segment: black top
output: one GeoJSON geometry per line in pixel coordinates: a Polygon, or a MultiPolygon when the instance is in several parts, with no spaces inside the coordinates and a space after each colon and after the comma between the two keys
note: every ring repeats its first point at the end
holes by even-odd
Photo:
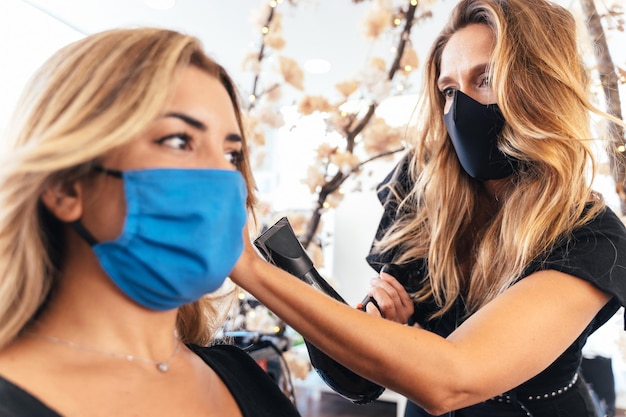
{"type": "MultiPolygon", "coordinates": [[[[520,280],[539,270],[556,270],[582,279],[591,283],[612,297],[570,347],[565,350],[547,369],[515,389],[515,395],[519,398],[526,398],[531,395],[542,394],[567,385],[577,371],[582,360],[582,348],[588,337],[618,311],[619,307],[626,304],[626,228],[614,212],[607,207],[594,219],[557,243],[553,249],[543,254],[529,264],[519,279],[520,280]]],[[[428,321],[428,317],[439,308],[433,299],[416,305],[412,320],[428,330],[446,337],[460,324],[465,312],[463,302],[459,298],[453,307],[442,317],[428,321]]],[[[379,198],[385,207],[375,238],[380,237],[396,218],[398,206],[392,195],[384,185],[394,180],[391,173],[379,187],[379,198]]],[[[407,287],[415,287],[427,271],[427,262],[423,258],[400,270],[406,270],[405,276],[395,277],[407,287]]],[[[366,257],[371,266],[379,271],[382,265],[393,262],[394,251],[383,255],[371,253],[366,257]]],[[[399,178],[400,191],[407,192],[409,188],[405,165],[400,164],[399,178]]]]}
{"type": "MultiPolygon", "coordinates": [[[[236,346],[228,345],[218,345],[211,347],[203,347],[192,345],[187,346],[200,357],[213,369],[226,385],[236,401],[244,417],[296,417],[300,415],[290,400],[286,397],[267,373],[260,368],[253,358],[236,346]]],[[[58,413],[49,408],[38,399],[26,391],[0,376],[0,417],[61,417],[58,413]]]]}

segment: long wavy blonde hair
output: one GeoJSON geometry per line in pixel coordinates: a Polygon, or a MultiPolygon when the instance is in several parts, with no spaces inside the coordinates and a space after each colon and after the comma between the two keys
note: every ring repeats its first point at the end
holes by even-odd
{"type": "Polygon", "coordinates": [[[413,295],[417,301],[433,297],[441,308],[434,316],[440,316],[450,309],[458,296],[463,297],[468,316],[511,286],[531,261],[562,239],[567,239],[569,232],[587,222],[603,209],[604,204],[590,188],[595,163],[591,149],[590,112],[602,114],[588,99],[588,76],[578,50],[574,17],[566,10],[544,0],[463,0],[455,8],[447,24],[433,44],[426,62],[423,93],[418,107],[422,112],[420,132],[410,154],[409,173],[413,186],[407,196],[400,196],[398,188],[391,190],[401,202],[397,221],[374,247],[376,251],[400,253],[394,262],[403,263],[418,259],[427,259],[428,272],[421,290],[413,295]],[[485,216],[489,203],[482,183],[472,179],[462,170],[442,120],[444,98],[437,88],[442,52],[451,36],[469,24],[483,24],[492,29],[496,42],[488,75],[507,124],[499,141],[500,150],[520,161],[520,167],[511,178],[500,208],[485,216]],[[462,273],[459,258],[469,253],[470,272],[462,273]]]}
{"type": "MultiPolygon", "coordinates": [[[[90,36],[63,48],[50,58],[35,75],[27,87],[15,111],[15,116],[2,143],[0,166],[0,346],[7,345],[43,308],[54,282],[63,253],[62,229],[41,206],[40,196],[50,181],[76,181],[89,175],[94,162],[104,154],[129,142],[160,114],[171,96],[181,71],[189,65],[197,67],[219,80],[229,93],[242,135],[244,131],[236,89],[230,77],[222,67],[206,55],[197,39],[174,31],[152,28],[111,30],[90,36]]],[[[182,341],[203,344],[209,343],[219,322],[215,299],[207,297],[180,308],[177,324],[182,341]]],[[[254,205],[253,182],[244,134],[243,161],[239,167],[247,181],[249,209],[254,205]]]]}

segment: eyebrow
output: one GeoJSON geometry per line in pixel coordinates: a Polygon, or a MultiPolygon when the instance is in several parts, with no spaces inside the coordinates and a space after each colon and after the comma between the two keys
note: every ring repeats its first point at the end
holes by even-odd
{"type": "Polygon", "coordinates": [[[172,117],[177,118],[197,129],[203,131],[207,131],[207,126],[202,122],[192,117],[182,113],[172,112],[168,112],[170,113],[166,113],[164,117],[172,117]]]}
{"type": "Polygon", "coordinates": [[[232,133],[227,135],[225,140],[228,142],[241,143],[243,142],[243,138],[238,134],[232,133]]]}
{"type": "MultiPolygon", "coordinates": [[[[169,112],[164,115],[164,117],[172,117],[177,118],[197,129],[203,131],[207,131],[208,129],[206,125],[202,122],[188,115],[182,113],[174,112],[169,112]]],[[[226,136],[225,140],[229,142],[238,143],[243,143],[243,138],[239,134],[231,133],[226,136]]]]}
{"type": "MultiPolygon", "coordinates": [[[[488,71],[489,67],[489,63],[480,63],[470,68],[470,74],[474,74],[479,73],[481,74],[488,71]]],[[[442,76],[440,73],[440,76],[437,81],[437,87],[439,88],[444,84],[451,80],[452,78],[448,76],[442,76]]]]}

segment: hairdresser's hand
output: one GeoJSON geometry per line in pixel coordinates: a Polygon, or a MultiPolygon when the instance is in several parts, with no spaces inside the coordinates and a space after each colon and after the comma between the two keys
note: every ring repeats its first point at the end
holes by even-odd
{"type": "Polygon", "coordinates": [[[243,251],[238,261],[229,275],[230,279],[238,285],[247,290],[246,285],[246,280],[253,280],[254,276],[255,266],[258,262],[263,261],[259,254],[253,246],[249,231],[248,224],[246,224],[242,232],[244,245],[243,251]]]}
{"type": "Polygon", "coordinates": [[[379,279],[373,280],[368,295],[374,298],[378,307],[372,303],[366,304],[366,310],[369,314],[378,315],[390,320],[405,324],[414,312],[414,305],[406,290],[392,275],[382,272],[379,279]]]}

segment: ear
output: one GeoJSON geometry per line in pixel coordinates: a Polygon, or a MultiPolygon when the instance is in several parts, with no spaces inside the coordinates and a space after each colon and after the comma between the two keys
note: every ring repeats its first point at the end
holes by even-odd
{"type": "Polygon", "coordinates": [[[71,183],[65,182],[56,182],[48,186],[41,195],[41,200],[44,205],[55,217],[64,222],[71,222],[79,219],[82,215],[82,186],[77,180],[71,183]]]}

